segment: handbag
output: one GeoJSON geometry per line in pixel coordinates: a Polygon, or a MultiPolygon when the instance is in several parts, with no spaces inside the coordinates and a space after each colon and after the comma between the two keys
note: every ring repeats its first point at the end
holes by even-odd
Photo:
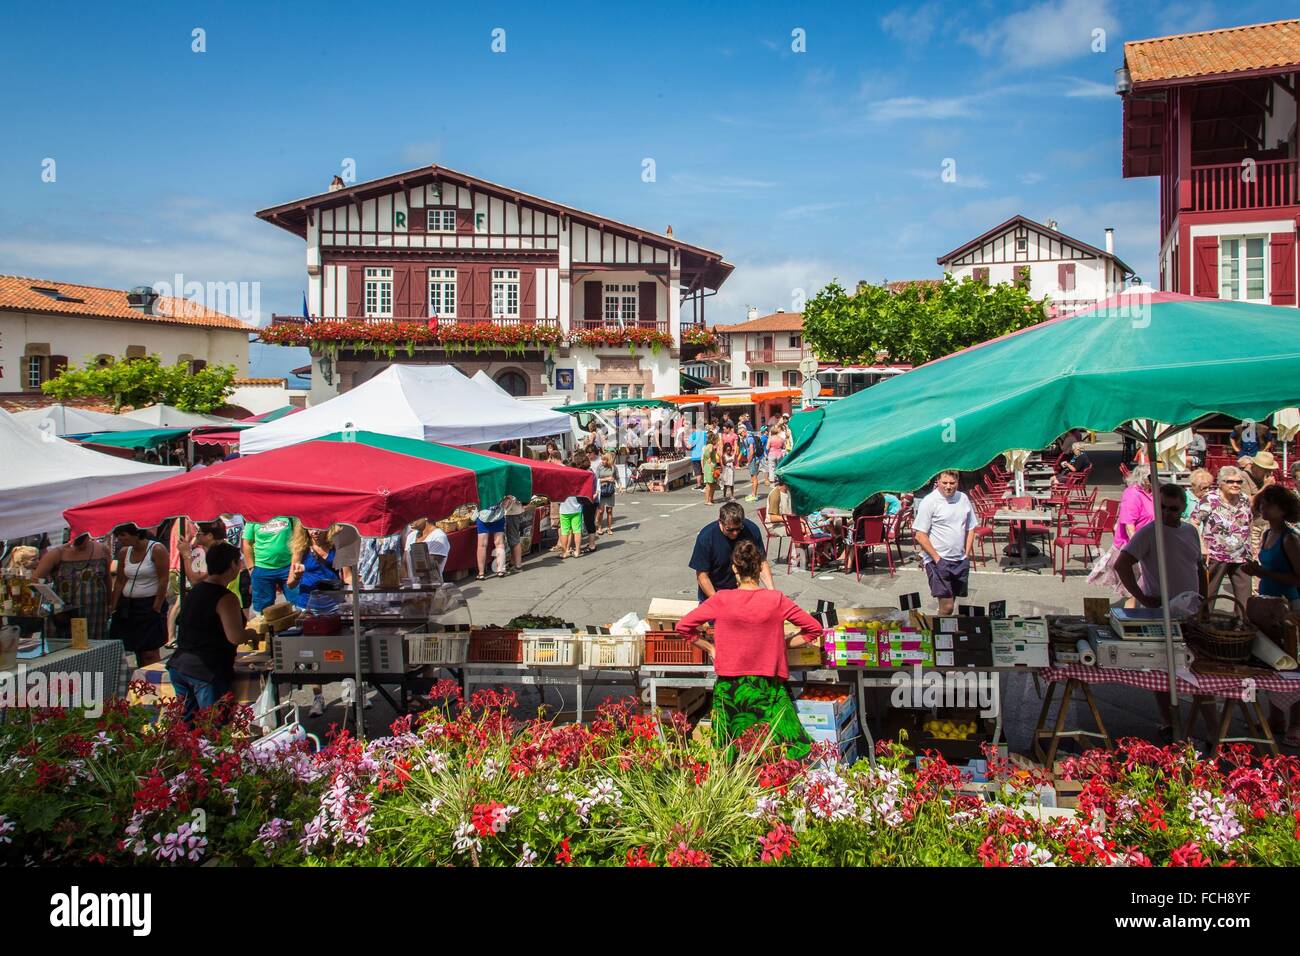
{"type": "Polygon", "coordinates": [[[599,493],[602,498],[614,496],[616,491],[615,483],[611,480],[602,480],[599,489],[599,493]]]}
{"type": "Polygon", "coordinates": [[[491,508],[480,510],[476,515],[477,520],[485,524],[493,524],[501,521],[504,517],[504,510],[499,503],[491,508]]]}

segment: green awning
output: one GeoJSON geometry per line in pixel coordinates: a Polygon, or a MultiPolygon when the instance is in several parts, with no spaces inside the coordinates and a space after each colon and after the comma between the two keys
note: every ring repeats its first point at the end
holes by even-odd
{"type": "Polygon", "coordinates": [[[679,372],[680,385],[684,388],[694,388],[698,389],[703,388],[710,387],[713,383],[707,380],[683,371],[679,372]]]}
{"type": "Polygon", "coordinates": [[[630,408],[677,408],[674,404],[662,400],[642,398],[625,398],[575,403],[554,407],[553,411],[572,414],[584,412],[630,408]]]}
{"type": "Polygon", "coordinates": [[[1008,448],[1042,448],[1072,427],[1109,430],[1136,418],[1182,426],[1214,413],[1261,420],[1278,409],[1300,405],[1300,349],[1296,309],[1148,292],[1114,297],[1090,311],[1067,316],[961,351],[880,383],[825,407],[792,416],[793,448],[778,470],[790,487],[795,510],[804,513],[826,506],[852,508],[876,492],[920,490],[940,469],[979,470],[1008,448]]]}
{"type": "Polygon", "coordinates": [[[466,470],[474,474],[478,489],[478,502],[482,508],[493,507],[509,494],[525,504],[533,497],[532,473],[527,465],[446,445],[431,443],[416,439],[365,432],[358,432],[345,436],[342,432],[324,436],[319,440],[361,444],[466,470]]]}
{"type": "Polygon", "coordinates": [[[193,430],[189,427],[179,428],[147,429],[130,431],[96,433],[84,436],[81,440],[83,443],[122,448],[156,448],[177,438],[186,436],[193,430]]]}

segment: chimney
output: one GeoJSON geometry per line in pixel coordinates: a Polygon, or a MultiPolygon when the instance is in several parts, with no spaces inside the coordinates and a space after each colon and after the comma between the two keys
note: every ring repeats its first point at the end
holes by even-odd
{"type": "Polygon", "coordinates": [[[328,188],[328,192],[333,192],[341,190],[345,188],[346,184],[339,175],[335,175],[331,181],[328,188]]]}
{"type": "Polygon", "coordinates": [[[1054,219],[1048,219],[1047,226],[1050,230],[1054,231],[1058,231],[1058,222],[1054,219]]]}
{"type": "Polygon", "coordinates": [[[753,321],[759,317],[759,311],[756,307],[750,306],[747,311],[747,320],[753,321]]]}
{"type": "Polygon", "coordinates": [[[1105,250],[1107,254],[1114,255],[1114,231],[1113,227],[1107,227],[1105,230],[1105,250]]]}
{"type": "Polygon", "coordinates": [[[778,314],[784,314],[785,312],[784,308],[778,308],[775,310],[777,315],[778,314]]]}
{"type": "Polygon", "coordinates": [[[154,315],[154,305],[159,297],[157,292],[151,286],[139,286],[131,289],[127,294],[127,301],[128,307],[145,315],[154,315]]]}

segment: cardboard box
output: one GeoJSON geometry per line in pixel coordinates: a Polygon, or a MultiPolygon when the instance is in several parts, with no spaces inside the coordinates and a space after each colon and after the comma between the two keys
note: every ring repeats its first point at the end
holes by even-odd
{"type": "Polygon", "coordinates": [[[1049,666],[1049,645],[1045,642],[996,642],[992,648],[993,665],[997,667],[1020,667],[1041,668],[1049,666]]]}
{"type": "Polygon", "coordinates": [[[991,646],[982,648],[966,648],[954,650],[935,650],[935,666],[942,667],[993,667],[993,656],[991,646]]]}
{"type": "Polygon", "coordinates": [[[670,631],[675,630],[676,624],[688,613],[698,607],[698,602],[676,599],[654,598],[650,603],[646,618],[649,625],[649,630],[656,631],[670,631]]]}
{"type": "Polygon", "coordinates": [[[810,644],[787,649],[786,655],[788,667],[821,667],[824,662],[822,648],[814,644],[810,644]]]}
{"type": "Polygon", "coordinates": [[[860,755],[862,737],[856,737],[850,740],[842,742],[840,746],[839,761],[842,766],[850,766],[855,763],[860,759],[864,759],[860,755]]]}
{"type": "Polygon", "coordinates": [[[992,633],[991,627],[992,621],[986,616],[951,616],[939,617],[935,616],[929,619],[931,632],[937,636],[941,634],[963,635],[968,639],[977,642],[987,643],[992,633]]]}
{"type": "Polygon", "coordinates": [[[856,721],[850,721],[846,724],[836,728],[818,728],[806,726],[804,728],[810,739],[815,743],[832,741],[842,743],[854,740],[859,736],[858,727],[856,721]]]}
{"type": "Polygon", "coordinates": [[[1043,643],[1048,643],[1050,631],[1045,617],[1035,618],[1010,618],[991,621],[993,642],[1043,643]]]}
{"type": "Polygon", "coordinates": [[[933,642],[936,650],[988,650],[991,646],[992,640],[990,632],[986,632],[970,634],[964,633],[938,632],[933,635],[933,642]]]}
{"type": "Polygon", "coordinates": [[[933,666],[935,661],[933,649],[929,647],[889,648],[887,652],[883,646],[879,651],[879,661],[881,666],[910,666],[914,665],[933,666]]]}
{"type": "Polygon", "coordinates": [[[844,684],[824,686],[817,689],[841,695],[831,700],[820,699],[814,700],[803,695],[794,701],[796,710],[802,725],[807,729],[833,729],[851,722],[856,713],[856,698],[852,687],[844,684]]]}

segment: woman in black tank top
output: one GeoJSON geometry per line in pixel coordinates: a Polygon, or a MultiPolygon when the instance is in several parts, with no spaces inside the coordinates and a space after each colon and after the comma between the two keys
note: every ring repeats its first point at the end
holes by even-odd
{"type": "Polygon", "coordinates": [[[244,639],[244,626],[239,601],[227,587],[240,573],[242,556],[238,548],[222,541],[206,551],[207,575],[185,596],[180,615],[180,635],[176,652],[168,660],[167,665],[177,697],[183,702],[182,719],[189,723],[197,711],[211,708],[227,694],[233,681],[236,648],[244,639]]]}

